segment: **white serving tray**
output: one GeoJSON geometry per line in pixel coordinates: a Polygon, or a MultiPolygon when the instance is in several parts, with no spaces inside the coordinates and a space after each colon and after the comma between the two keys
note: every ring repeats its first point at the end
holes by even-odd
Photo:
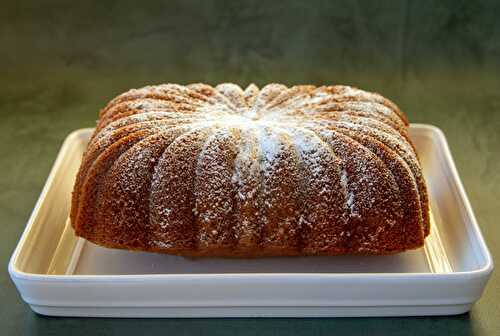
{"type": "Polygon", "coordinates": [[[391,256],[352,256],[250,259],[224,259],[220,258],[200,259],[101,248],[75,236],[67,219],[70,205],[70,195],[81,157],[91,133],[91,129],[77,130],[67,137],[9,264],[9,272],[23,299],[38,313],[46,315],[75,316],[148,317],[234,317],[238,316],[279,317],[441,315],[465,313],[482,293],[493,267],[492,259],[483,239],[458,176],[443,133],[434,126],[413,124],[410,132],[418,151],[428,185],[432,212],[432,229],[424,248],[391,256]]]}

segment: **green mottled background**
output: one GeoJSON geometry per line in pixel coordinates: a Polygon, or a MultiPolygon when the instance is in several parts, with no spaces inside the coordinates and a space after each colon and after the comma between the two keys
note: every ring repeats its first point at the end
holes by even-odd
{"type": "Polygon", "coordinates": [[[62,140],[71,130],[94,125],[98,110],[108,100],[125,89],[161,82],[218,82],[231,81],[244,85],[254,82],[261,85],[269,82],[329,84],[344,83],[380,92],[397,102],[412,121],[437,125],[446,133],[461,176],[488,244],[495,258],[500,256],[499,200],[500,196],[500,3],[493,1],[231,1],[33,1],[1,1],[0,10],[0,270],[0,334],[88,335],[115,334],[127,335],[156,334],[286,335],[300,333],[318,334],[421,335],[500,335],[500,275],[494,273],[482,298],[469,314],[451,317],[307,319],[181,319],[134,320],[51,318],[37,316],[21,300],[7,274],[7,263],[42,187],[62,140]]]}

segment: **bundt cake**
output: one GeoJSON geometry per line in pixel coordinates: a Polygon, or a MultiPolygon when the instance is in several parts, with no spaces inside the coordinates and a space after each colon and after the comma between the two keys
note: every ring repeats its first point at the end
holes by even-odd
{"type": "Polygon", "coordinates": [[[425,184],[416,154],[408,135],[408,120],[395,104],[380,95],[347,86],[320,86],[305,85],[289,87],[281,84],[269,84],[260,89],[252,84],[244,90],[235,84],[225,83],[214,87],[204,84],[179,85],[166,84],[130,90],[114,98],[101,111],[97,126],[84,155],[72,194],[71,223],[77,235],[97,244],[107,247],[159,252],[188,256],[215,256],[240,257],[359,254],[390,254],[422,246],[429,231],[428,199],[425,184]]]}

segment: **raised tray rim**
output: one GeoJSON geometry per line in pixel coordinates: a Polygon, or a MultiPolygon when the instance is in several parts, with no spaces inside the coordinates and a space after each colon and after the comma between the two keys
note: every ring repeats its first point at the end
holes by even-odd
{"type": "MultiPolygon", "coordinates": [[[[140,283],[160,284],[168,279],[173,283],[179,284],[186,280],[203,279],[208,283],[248,282],[274,283],[286,280],[291,281],[303,281],[314,280],[316,284],[328,284],[336,280],[343,283],[352,280],[356,280],[363,284],[375,282],[380,283],[415,283],[431,281],[435,284],[444,284],[450,281],[457,280],[464,282],[476,279],[479,284],[475,291],[456,299],[450,298],[445,299],[440,298],[413,301],[411,305],[422,306],[429,304],[440,306],[447,305],[465,305],[461,311],[466,311],[471,303],[477,299],[482,291],[493,269],[493,261],[478,224],[471,206],[459,177],[444,134],[440,129],[431,125],[413,123],[410,127],[424,131],[433,136],[439,143],[445,163],[450,173],[448,177],[461,203],[461,216],[468,224],[466,229],[468,237],[475,239],[477,246],[475,253],[479,255],[477,268],[469,271],[453,271],[449,273],[244,273],[202,274],[141,274],[119,275],[60,275],[29,273],[22,271],[17,264],[17,259],[21,251],[25,247],[27,238],[34,225],[36,217],[42,205],[44,199],[52,186],[52,182],[61,166],[72,141],[88,135],[93,129],[89,128],[76,130],[69,134],[65,140],[54,163],[45,185],[9,262],[8,269],[10,276],[18,288],[24,300],[28,302],[35,311],[50,314],[51,310],[47,307],[68,306],[75,306],[75,302],[50,302],[37,297],[31,293],[23,293],[22,289],[28,284],[76,285],[86,283],[95,285],[112,283],[126,285],[134,285],[140,283]]],[[[389,307],[391,304],[402,305],[399,301],[391,301],[377,300],[377,306],[389,307]]],[[[336,302],[335,307],[342,306],[355,306],[346,302],[336,302]]],[[[181,306],[176,302],[161,305],[161,307],[181,306]]],[[[81,307],[98,307],[100,304],[80,304],[81,307]]],[[[355,305],[363,305],[363,301],[355,300],[355,305]]],[[[54,314],[59,315],[63,314],[55,309],[54,314]]],[[[294,306],[283,302],[281,306],[294,306]]],[[[74,313],[83,317],[85,313],[74,313]]],[[[138,316],[135,312],[128,316],[138,316]]],[[[373,300],[364,304],[373,304],[373,300]]],[[[387,315],[399,315],[395,312],[387,315]]],[[[156,306],[150,302],[149,307],[156,306]]],[[[241,307],[250,305],[242,303],[241,307]]],[[[317,302],[314,306],[321,307],[317,302]]],[[[439,312],[446,314],[446,310],[439,312]]],[[[451,306],[448,312],[452,313],[451,306]]],[[[196,305],[200,307],[209,305],[196,305]]],[[[186,306],[196,307],[191,304],[186,306]]]]}

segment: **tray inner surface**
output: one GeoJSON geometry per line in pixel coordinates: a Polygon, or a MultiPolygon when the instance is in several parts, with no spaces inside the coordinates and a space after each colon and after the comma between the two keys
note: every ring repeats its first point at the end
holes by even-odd
{"type": "Polygon", "coordinates": [[[417,273],[438,273],[451,272],[451,268],[435,225],[423,248],[389,256],[353,256],[278,258],[244,259],[212,258],[189,258],[152,253],[140,252],[103,248],[80,238],[75,237],[68,220],[62,237],[49,268],[48,274],[101,275],[140,274],[151,274],[256,273],[417,273]]]}
{"type": "MultiPolygon", "coordinates": [[[[36,272],[48,274],[89,275],[155,274],[236,273],[445,273],[457,271],[454,253],[450,258],[449,223],[442,221],[441,207],[443,202],[437,199],[436,195],[442,198],[440,182],[444,179],[437,171],[436,167],[442,163],[437,155],[434,141],[417,127],[412,133],[428,184],[431,201],[431,232],[423,248],[389,256],[346,256],[324,257],[243,259],[211,258],[188,258],[159,254],[135,252],[102,248],[75,236],[67,218],[70,203],[66,199],[62,202],[65,213],[50,219],[45,219],[44,227],[49,225],[54,232],[51,239],[52,248],[44,269],[36,272]],[[59,232],[55,237],[55,232],[59,232]]],[[[91,134],[89,130],[78,135],[69,146],[66,155],[71,165],[61,170],[54,180],[58,185],[57,195],[58,199],[69,198],[81,155],[85,149],[88,138],[91,134]],[[60,183],[58,179],[64,179],[60,183]]],[[[48,207],[47,213],[53,211],[55,207],[48,207]]],[[[471,265],[476,263],[472,260],[471,265]]]]}

